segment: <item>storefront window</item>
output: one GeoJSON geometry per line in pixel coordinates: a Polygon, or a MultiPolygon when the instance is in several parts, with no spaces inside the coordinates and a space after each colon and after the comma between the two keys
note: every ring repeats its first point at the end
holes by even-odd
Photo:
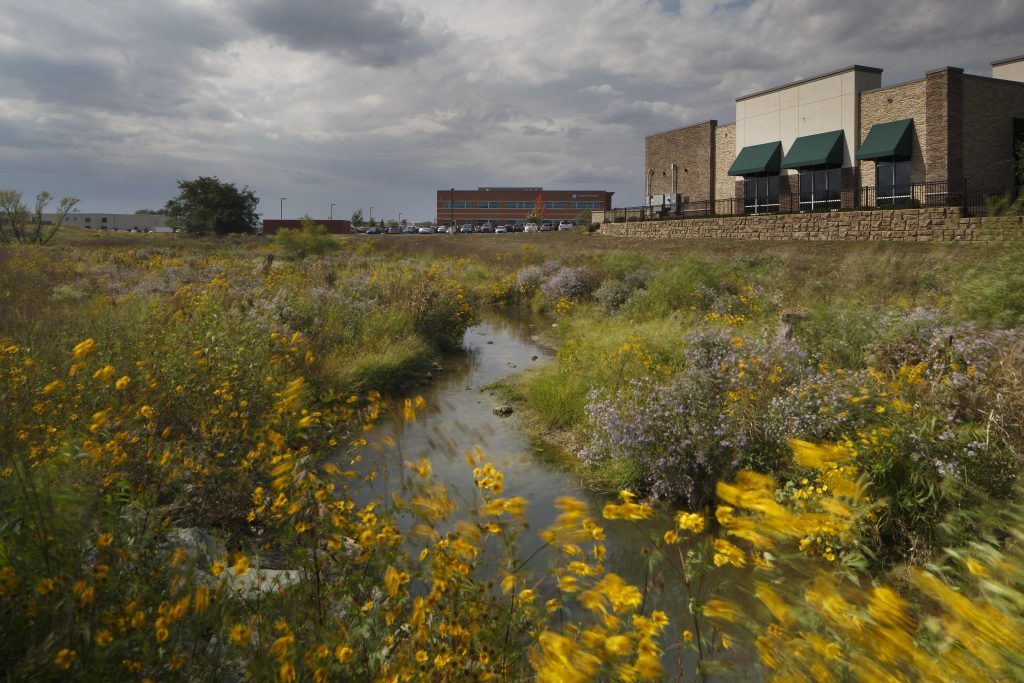
{"type": "Polygon", "coordinates": [[[876,197],[878,206],[889,205],[896,205],[909,203],[912,195],[910,167],[910,161],[877,161],[876,166],[876,197]]]}
{"type": "Polygon", "coordinates": [[[837,210],[841,205],[841,185],[842,181],[840,168],[827,169],[818,167],[814,167],[799,170],[799,203],[801,211],[837,210]]]}
{"type": "Polygon", "coordinates": [[[745,213],[751,214],[777,212],[779,208],[779,175],[766,175],[764,176],[749,176],[744,178],[744,206],[745,213]]]}

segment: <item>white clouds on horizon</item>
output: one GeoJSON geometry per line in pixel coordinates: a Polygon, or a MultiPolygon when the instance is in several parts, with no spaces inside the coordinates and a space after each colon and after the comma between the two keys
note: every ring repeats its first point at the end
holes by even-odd
{"type": "Polygon", "coordinates": [[[795,0],[722,1],[566,0],[562,3],[434,0],[365,1],[188,0],[145,3],[117,0],[96,4],[73,0],[51,0],[43,10],[13,0],[0,0],[7,21],[0,29],[0,186],[81,196],[83,210],[128,210],[157,207],[174,194],[177,179],[211,174],[253,188],[270,208],[284,195],[288,214],[323,214],[331,201],[348,211],[373,204],[376,216],[432,217],[436,188],[515,184],[613,189],[620,204],[640,201],[644,135],[710,118],[731,121],[735,96],[853,63],[882,67],[884,84],[918,76],[946,63],[986,75],[989,61],[1023,51],[1024,5],[1006,0],[917,3],[871,0],[856,3],[795,0]]]}

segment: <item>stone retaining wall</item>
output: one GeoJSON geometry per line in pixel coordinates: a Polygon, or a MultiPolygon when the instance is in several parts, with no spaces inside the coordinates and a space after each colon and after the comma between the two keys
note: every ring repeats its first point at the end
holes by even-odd
{"type": "Polygon", "coordinates": [[[960,207],[938,207],[934,208],[794,214],[768,214],[744,216],[697,218],[657,221],[642,221],[604,224],[599,231],[606,235],[637,237],[668,237],[690,239],[804,240],[864,241],[878,240],[895,241],[947,241],[982,242],[1024,241],[1024,216],[1001,218],[962,217],[960,207]]]}

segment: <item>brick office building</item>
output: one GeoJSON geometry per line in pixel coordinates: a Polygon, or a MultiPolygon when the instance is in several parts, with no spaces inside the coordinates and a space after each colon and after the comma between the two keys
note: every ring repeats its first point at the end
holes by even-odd
{"type": "Polygon", "coordinates": [[[438,225],[462,225],[469,224],[477,226],[487,223],[494,225],[523,223],[528,215],[534,211],[538,201],[544,205],[543,222],[554,223],[566,220],[573,221],[580,212],[586,210],[597,211],[610,209],[613,192],[598,190],[545,190],[540,187],[481,187],[476,190],[447,189],[437,191],[437,208],[436,221],[438,225]]]}
{"type": "Polygon", "coordinates": [[[737,98],[735,123],[721,124],[713,120],[651,135],[645,139],[645,193],[650,213],[708,213],[725,214],[838,209],[872,205],[922,205],[945,202],[969,189],[985,193],[1001,193],[1020,185],[1024,179],[1015,175],[1014,154],[1024,142],[1024,56],[992,62],[992,77],[972,75],[952,66],[936,69],[913,81],[881,87],[881,68],[853,66],[737,98]]]}

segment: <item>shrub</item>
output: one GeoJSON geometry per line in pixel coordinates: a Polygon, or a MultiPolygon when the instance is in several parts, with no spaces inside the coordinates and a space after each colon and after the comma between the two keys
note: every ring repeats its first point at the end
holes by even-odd
{"type": "Polygon", "coordinates": [[[636,289],[620,279],[608,278],[601,285],[594,293],[594,297],[603,312],[610,315],[615,314],[627,301],[636,289]]]}
{"type": "Polygon", "coordinates": [[[561,267],[556,271],[545,281],[541,285],[541,290],[552,303],[564,299],[578,301],[587,298],[593,290],[595,283],[594,274],[588,268],[584,267],[561,267]]]}
{"type": "Polygon", "coordinates": [[[523,267],[516,273],[516,287],[520,295],[527,299],[540,289],[541,284],[547,280],[552,274],[558,270],[559,264],[553,261],[548,261],[542,264],[523,267]]]}
{"type": "Polygon", "coordinates": [[[324,226],[316,223],[307,215],[302,218],[302,229],[295,230],[286,228],[278,231],[274,237],[274,243],[282,252],[285,258],[292,260],[300,260],[310,256],[319,256],[341,249],[340,243],[328,233],[324,226]]]}
{"type": "Polygon", "coordinates": [[[586,411],[592,438],[582,457],[587,464],[633,472],[638,479],[630,484],[659,498],[678,501],[692,509],[703,507],[713,498],[715,483],[741,466],[772,470],[783,449],[759,434],[761,410],[749,407],[767,401],[773,391],[780,392],[802,373],[802,354],[786,342],[757,343],[747,347],[741,339],[716,330],[687,336],[684,370],[667,381],[648,376],[632,380],[622,389],[594,391],[586,411]]]}

